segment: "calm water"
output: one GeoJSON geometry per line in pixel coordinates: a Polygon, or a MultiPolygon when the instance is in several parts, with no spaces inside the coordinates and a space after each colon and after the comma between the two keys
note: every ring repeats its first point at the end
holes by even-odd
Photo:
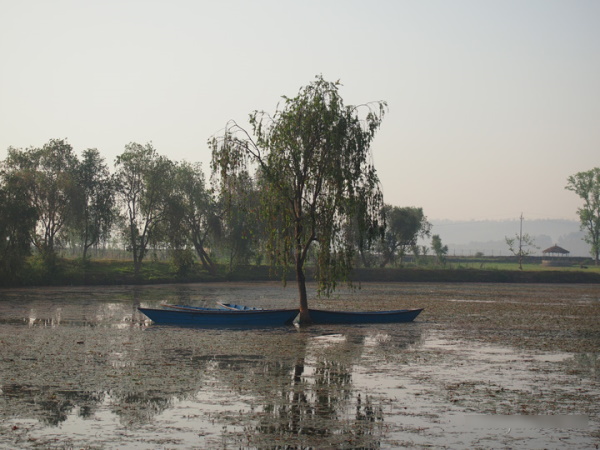
{"type": "MultiPolygon", "coordinates": [[[[598,351],[594,329],[586,331],[587,352],[519,348],[497,331],[497,340],[471,333],[467,339],[453,322],[435,314],[436,306],[452,309],[455,303],[470,304],[477,315],[481,305],[497,302],[498,289],[509,295],[515,290],[515,302],[528,302],[516,294],[519,287],[409,284],[363,286],[360,296],[348,293],[356,309],[367,308],[367,300],[376,298],[387,305],[403,292],[431,299],[425,312],[412,324],[356,326],[316,326],[300,329],[293,326],[269,329],[207,329],[155,326],[137,311],[137,306],[158,306],[162,302],[213,306],[216,300],[277,307],[295,306],[295,289],[272,284],[201,284],[176,286],[2,290],[0,296],[0,447],[7,448],[344,448],[446,447],[455,448],[593,448],[600,444],[598,351]]],[[[559,287],[547,286],[553,302],[575,301],[590,308],[585,314],[597,314],[600,288],[559,287]]]]}

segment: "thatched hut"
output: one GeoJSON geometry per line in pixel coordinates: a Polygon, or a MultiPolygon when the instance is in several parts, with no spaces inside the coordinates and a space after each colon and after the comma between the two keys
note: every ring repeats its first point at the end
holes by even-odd
{"type": "Polygon", "coordinates": [[[555,245],[542,251],[543,254],[542,265],[547,266],[567,266],[571,264],[571,263],[568,259],[564,259],[571,253],[569,251],[557,245],[555,245]]]}

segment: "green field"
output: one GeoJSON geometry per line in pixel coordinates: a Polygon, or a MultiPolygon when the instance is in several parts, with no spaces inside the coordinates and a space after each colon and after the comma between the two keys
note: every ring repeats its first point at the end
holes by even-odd
{"type": "MultiPolygon", "coordinates": [[[[206,282],[233,281],[277,281],[283,278],[281,271],[276,271],[267,266],[239,266],[228,272],[228,265],[219,265],[217,274],[212,275],[205,271],[197,263],[187,274],[178,274],[172,264],[167,261],[148,261],[143,264],[140,276],[136,278],[131,261],[102,259],[92,260],[84,265],[78,260],[66,258],[60,260],[55,270],[50,274],[38,264],[29,264],[23,275],[16,281],[10,283],[3,281],[2,286],[23,286],[114,285],[206,282]]],[[[430,265],[406,265],[400,268],[361,268],[354,270],[352,281],[409,282],[493,282],[538,283],[600,283],[600,266],[595,266],[588,261],[580,262],[569,267],[546,267],[535,261],[523,264],[523,270],[519,270],[518,263],[505,258],[478,260],[464,258],[459,260],[453,259],[444,266],[430,265]]],[[[312,270],[309,266],[306,271],[308,279],[312,279],[312,270]]],[[[291,273],[286,278],[291,282],[293,278],[291,273]]]]}
{"type": "MultiPolygon", "coordinates": [[[[462,269],[502,270],[520,270],[518,262],[493,261],[481,263],[479,262],[470,262],[449,264],[449,268],[462,269]]],[[[523,271],[564,271],[573,272],[580,271],[600,273],[600,266],[593,265],[593,263],[589,264],[573,265],[560,267],[544,266],[539,263],[525,263],[522,265],[523,271]]]]}

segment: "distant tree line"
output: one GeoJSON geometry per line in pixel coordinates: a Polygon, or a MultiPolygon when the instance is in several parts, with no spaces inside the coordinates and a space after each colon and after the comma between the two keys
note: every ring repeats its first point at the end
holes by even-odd
{"type": "MultiPolygon", "coordinates": [[[[269,233],[273,226],[267,227],[259,210],[276,204],[273,200],[266,206],[260,190],[265,188],[265,182],[242,171],[220,183],[209,184],[199,163],[177,162],[159,154],[152,144],[129,143],[116,159],[112,171],[98,149],[86,149],[78,156],[66,140],[52,139],[40,148],[9,148],[7,158],[0,163],[0,276],[4,283],[15,283],[27,276],[28,264],[40,264],[49,277],[55,272],[60,253],[66,249],[79,252],[81,263],[85,266],[91,258],[90,250],[106,247],[117,242],[130,252],[135,273],[139,275],[143,263],[151,251],[157,249],[166,250],[177,272],[185,274],[198,263],[208,272],[215,274],[218,262],[231,270],[238,264],[262,264],[268,252],[269,233]]],[[[416,245],[418,239],[430,235],[431,226],[421,208],[384,205],[381,211],[385,232],[369,246],[355,240],[356,263],[368,267],[382,267],[402,264],[406,255],[425,256],[428,248],[416,245]]]]}

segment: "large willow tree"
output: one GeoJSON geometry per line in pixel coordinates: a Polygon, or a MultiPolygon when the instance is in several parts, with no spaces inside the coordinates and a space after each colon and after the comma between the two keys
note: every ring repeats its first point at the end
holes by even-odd
{"type": "Polygon", "coordinates": [[[348,280],[357,244],[364,246],[377,234],[382,233],[383,225],[380,217],[383,199],[370,151],[371,142],[380,126],[387,106],[385,102],[377,102],[359,106],[345,106],[338,89],[340,84],[326,81],[318,75],[315,81],[301,89],[295,98],[283,97],[282,107],[277,109],[272,116],[262,111],[256,111],[250,115],[252,134],[239,127],[235,122],[229,122],[223,134],[211,140],[213,173],[226,192],[244,171],[254,170],[262,194],[261,213],[267,235],[267,246],[272,263],[285,269],[294,267],[299,291],[300,323],[310,322],[306,287],[305,264],[312,246],[316,253],[316,274],[320,291],[328,294],[335,288],[337,280],[348,280]]]}

